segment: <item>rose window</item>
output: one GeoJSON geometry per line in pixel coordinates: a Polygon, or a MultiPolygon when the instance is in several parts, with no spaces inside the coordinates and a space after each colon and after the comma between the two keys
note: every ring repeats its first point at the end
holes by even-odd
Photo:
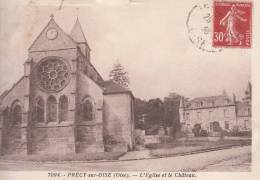
{"type": "Polygon", "coordinates": [[[52,58],[41,62],[40,63],[37,69],[38,73],[38,78],[40,87],[46,90],[51,91],[58,91],[62,89],[68,84],[69,80],[69,68],[66,64],[65,62],[60,59],[56,58],[52,58]]]}

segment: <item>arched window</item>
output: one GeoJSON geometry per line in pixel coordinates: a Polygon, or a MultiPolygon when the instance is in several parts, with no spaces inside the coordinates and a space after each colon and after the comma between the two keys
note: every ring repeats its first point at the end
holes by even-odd
{"type": "Polygon", "coordinates": [[[44,113],[45,109],[44,105],[44,101],[40,96],[38,99],[37,97],[35,104],[34,115],[35,121],[40,122],[44,122],[44,113]]]}
{"type": "Polygon", "coordinates": [[[81,111],[80,113],[82,122],[83,121],[89,121],[93,120],[94,116],[93,118],[94,113],[93,110],[93,106],[90,100],[89,99],[85,99],[81,105],[81,111]]]}
{"type": "Polygon", "coordinates": [[[47,122],[55,122],[57,119],[57,102],[54,96],[50,96],[47,101],[47,122]]]}
{"type": "Polygon", "coordinates": [[[68,100],[67,96],[64,95],[60,97],[59,102],[59,120],[60,122],[65,121],[67,121],[68,115],[68,100]]]}
{"type": "Polygon", "coordinates": [[[8,115],[9,111],[8,113],[8,107],[4,109],[6,110],[3,111],[3,119],[4,123],[8,121],[8,115]]]}
{"type": "Polygon", "coordinates": [[[20,125],[22,122],[22,108],[19,103],[14,103],[13,107],[12,108],[11,117],[12,115],[12,121],[13,125],[20,125]]]}

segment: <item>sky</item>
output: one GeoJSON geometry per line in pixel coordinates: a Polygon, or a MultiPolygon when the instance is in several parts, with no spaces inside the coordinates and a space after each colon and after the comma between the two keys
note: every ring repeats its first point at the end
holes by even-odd
{"type": "Polygon", "coordinates": [[[56,22],[65,32],[69,33],[78,16],[86,37],[91,49],[91,61],[96,68],[105,79],[108,79],[108,75],[114,64],[119,61],[128,71],[130,78],[130,87],[136,97],[143,99],[158,98],[162,98],[173,92],[183,95],[190,98],[196,97],[216,95],[220,94],[225,89],[231,96],[234,92],[238,97],[242,97],[251,76],[251,50],[238,48],[224,48],[221,52],[209,53],[201,50],[194,46],[189,40],[186,24],[188,14],[194,5],[205,2],[205,0],[186,0],[178,1],[166,0],[162,1],[150,0],[87,0],[83,1],[79,0],[65,0],[60,8],[61,1],[57,0],[44,0],[40,1],[26,0],[20,0],[14,1],[12,0],[0,5],[1,9],[0,14],[0,37],[1,41],[0,50],[0,93],[9,88],[24,74],[23,65],[27,58],[29,48],[31,44],[48,22],[52,13],[56,22]]]}

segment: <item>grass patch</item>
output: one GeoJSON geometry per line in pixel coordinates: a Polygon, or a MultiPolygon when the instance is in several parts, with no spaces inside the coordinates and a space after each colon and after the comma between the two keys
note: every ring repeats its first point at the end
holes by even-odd
{"type": "Polygon", "coordinates": [[[191,140],[181,141],[175,140],[169,143],[162,143],[150,144],[146,144],[145,147],[149,149],[156,149],[169,148],[173,148],[181,146],[217,146],[237,145],[249,145],[251,144],[251,140],[247,140],[247,139],[245,140],[227,140],[213,141],[209,141],[201,140],[203,141],[197,140],[195,141],[191,140]]]}

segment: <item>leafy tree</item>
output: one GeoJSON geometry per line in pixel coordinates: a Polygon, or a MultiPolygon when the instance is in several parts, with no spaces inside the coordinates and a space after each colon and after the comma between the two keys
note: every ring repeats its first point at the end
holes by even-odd
{"type": "Polygon", "coordinates": [[[150,99],[148,102],[147,107],[147,117],[145,123],[145,129],[149,131],[145,132],[148,134],[157,134],[160,126],[163,125],[163,102],[158,98],[154,99],[150,99]]]}
{"type": "Polygon", "coordinates": [[[140,98],[135,98],[134,105],[135,121],[135,127],[138,129],[142,129],[146,128],[144,126],[144,119],[146,118],[147,110],[147,102],[144,100],[138,99],[140,98]]]}
{"type": "Polygon", "coordinates": [[[164,99],[164,126],[172,126],[173,128],[174,133],[176,133],[180,128],[179,110],[180,102],[182,96],[178,94],[174,93],[170,93],[167,98],[166,96],[164,99]]]}
{"type": "Polygon", "coordinates": [[[199,136],[201,129],[201,125],[199,124],[195,124],[192,130],[192,132],[193,132],[195,137],[199,136]]]}
{"type": "Polygon", "coordinates": [[[130,82],[129,78],[128,73],[125,69],[120,63],[115,63],[117,64],[114,64],[113,68],[110,72],[109,74],[109,78],[113,80],[114,82],[123,87],[124,87],[128,88],[130,82]]]}

